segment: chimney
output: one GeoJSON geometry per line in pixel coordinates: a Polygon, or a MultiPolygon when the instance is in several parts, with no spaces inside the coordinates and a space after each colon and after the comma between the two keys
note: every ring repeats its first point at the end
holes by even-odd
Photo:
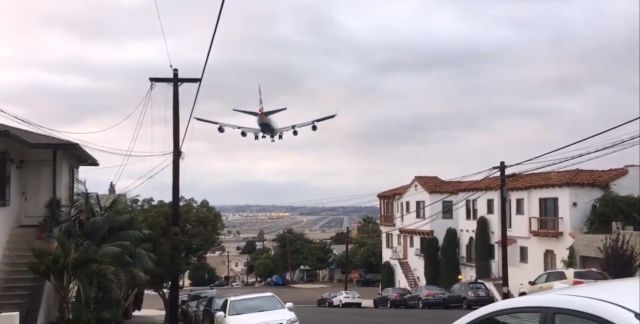
{"type": "Polygon", "coordinates": [[[109,195],[114,195],[116,194],[115,185],[113,182],[110,182],[108,192],[109,195]]]}

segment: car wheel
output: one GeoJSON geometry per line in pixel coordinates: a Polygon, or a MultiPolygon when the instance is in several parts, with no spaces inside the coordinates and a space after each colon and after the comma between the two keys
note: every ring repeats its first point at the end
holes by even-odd
{"type": "Polygon", "coordinates": [[[334,305],[332,301],[328,303],[327,306],[328,307],[332,308],[333,306],[334,308],[334,305]]]}
{"type": "Polygon", "coordinates": [[[362,306],[362,304],[357,304],[357,308],[361,308],[362,306]]]}
{"type": "Polygon", "coordinates": [[[373,301],[373,307],[377,309],[378,307],[377,303],[375,302],[375,298],[373,301]]]}
{"type": "Polygon", "coordinates": [[[469,303],[467,299],[463,299],[462,304],[462,308],[468,310],[470,310],[472,307],[470,303],[469,303]]]}
{"type": "Polygon", "coordinates": [[[518,296],[520,297],[521,296],[525,296],[528,294],[526,292],[522,292],[521,293],[520,292],[518,296]]]}

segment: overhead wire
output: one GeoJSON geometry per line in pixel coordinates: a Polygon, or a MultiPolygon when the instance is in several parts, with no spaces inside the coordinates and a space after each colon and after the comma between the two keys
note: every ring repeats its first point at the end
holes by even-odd
{"type": "Polygon", "coordinates": [[[214,42],[217,32],[219,24],[221,17],[222,11],[224,7],[225,0],[222,0],[220,6],[214,29],[211,38],[209,46],[205,60],[203,66],[200,77],[194,99],[189,116],[182,139],[180,146],[181,151],[185,142],[187,133],[188,132],[193,115],[199,95],[202,83],[204,76],[208,63],[214,42]]]}
{"type": "Polygon", "coordinates": [[[170,69],[173,69],[173,67],[170,53],[165,33],[164,27],[162,21],[160,12],[157,0],[154,0],[157,16],[163,39],[166,52],[169,64],[170,69]]]}
{"type": "MultiPolygon", "coordinates": [[[[56,129],[37,124],[39,128],[44,129],[57,133],[79,135],[83,135],[94,134],[104,132],[115,128],[120,125],[127,120],[141,107],[152,90],[153,84],[147,90],[144,96],[139,102],[125,117],[114,124],[104,128],[98,130],[92,131],[68,131],[56,129]]],[[[4,110],[0,108],[0,112],[4,113],[8,115],[16,116],[4,110]]],[[[17,116],[18,119],[22,117],[17,116]]]]}

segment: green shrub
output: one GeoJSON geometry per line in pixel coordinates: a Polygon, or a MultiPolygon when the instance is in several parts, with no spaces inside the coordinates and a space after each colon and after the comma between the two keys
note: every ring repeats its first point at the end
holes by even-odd
{"type": "Polygon", "coordinates": [[[200,262],[191,266],[189,270],[188,278],[191,282],[191,286],[208,286],[212,284],[216,281],[217,277],[215,269],[205,262],[200,262]]]}
{"type": "Polygon", "coordinates": [[[383,289],[396,286],[395,285],[395,279],[394,270],[391,264],[387,261],[382,264],[381,281],[381,289],[383,289]]]}

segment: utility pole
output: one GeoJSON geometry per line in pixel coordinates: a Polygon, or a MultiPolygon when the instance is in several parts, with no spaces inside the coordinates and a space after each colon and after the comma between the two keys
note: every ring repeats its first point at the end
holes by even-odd
{"type": "Polygon", "coordinates": [[[230,274],[230,253],[227,249],[227,281],[229,287],[231,287],[230,274]]]}
{"type": "Polygon", "coordinates": [[[504,161],[501,161],[498,168],[500,173],[500,209],[501,241],[501,261],[502,283],[502,299],[509,299],[509,282],[508,273],[507,228],[507,202],[506,177],[506,166],[504,161]]]}
{"type": "MultiPolygon", "coordinates": [[[[172,230],[171,228],[173,242],[178,242],[177,237],[180,231],[180,220],[179,205],[180,189],[179,184],[180,176],[179,171],[181,154],[180,149],[179,109],[179,86],[183,83],[200,83],[200,78],[179,78],[178,69],[174,67],[172,78],[167,78],[151,77],[148,81],[156,83],[171,83],[173,86],[173,154],[172,177],[172,230]]],[[[174,269],[170,275],[169,304],[169,324],[179,324],[179,296],[180,274],[179,269],[174,269]]],[[[174,251],[173,260],[182,260],[182,254],[177,249],[173,249],[174,251]]]]}
{"type": "MultiPolygon", "coordinates": [[[[347,227],[346,232],[346,238],[345,257],[346,261],[345,262],[345,266],[347,266],[347,270],[351,271],[350,267],[349,256],[349,247],[350,231],[349,227],[347,227]]],[[[347,291],[348,287],[348,279],[349,281],[348,275],[350,274],[345,274],[344,287],[344,291],[347,291]]]]}

